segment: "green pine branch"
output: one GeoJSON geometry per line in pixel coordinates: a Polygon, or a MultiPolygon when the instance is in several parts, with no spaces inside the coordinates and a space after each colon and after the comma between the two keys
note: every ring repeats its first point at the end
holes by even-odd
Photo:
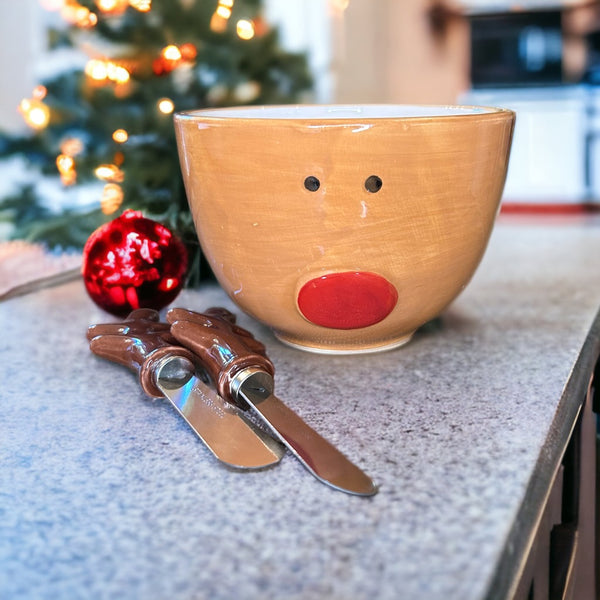
{"type": "MultiPolygon", "coordinates": [[[[305,56],[282,51],[276,30],[272,29],[249,40],[241,40],[235,32],[235,21],[260,17],[261,0],[236,0],[227,30],[221,33],[211,31],[210,24],[217,2],[204,0],[153,0],[150,13],[142,13],[130,7],[120,16],[99,15],[97,27],[83,31],[75,26],[49,31],[49,48],[88,48],[111,49],[111,60],[133,65],[130,82],[124,87],[111,83],[94,85],[80,68],[58,74],[40,82],[48,89],[44,102],[51,110],[51,121],[45,129],[20,135],[0,134],[0,159],[15,156],[25,158],[33,180],[5,198],[0,198],[0,220],[13,224],[13,237],[44,242],[50,247],[81,248],[93,230],[128,208],[141,210],[145,216],[163,223],[183,239],[188,247],[193,265],[192,283],[210,274],[199,248],[180,173],[172,116],[162,114],[155,108],[159,98],[168,97],[173,101],[176,111],[215,106],[286,103],[297,102],[312,84],[305,56]],[[118,154],[122,160],[124,203],[117,213],[107,217],[100,209],[100,196],[95,207],[66,206],[57,213],[48,208],[44,198],[38,197],[35,175],[57,177],[56,159],[65,140],[75,138],[82,142],[82,151],[75,156],[77,179],[74,187],[97,180],[94,171],[99,164],[113,164],[118,154]],[[192,43],[198,52],[192,65],[158,75],[153,70],[153,62],[166,45],[192,43]],[[239,100],[238,85],[255,81],[255,97],[239,100]],[[129,140],[122,145],[113,141],[112,133],[121,127],[129,133],[129,140]]],[[[78,0],[95,13],[98,8],[93,0],[78,0]]]]}

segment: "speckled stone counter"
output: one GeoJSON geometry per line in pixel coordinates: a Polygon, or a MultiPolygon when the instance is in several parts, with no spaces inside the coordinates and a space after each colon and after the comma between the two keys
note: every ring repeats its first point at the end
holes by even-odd
{"type": "MultiPolygon", "coordinates": [[[[259,599],[451,599],[464,600],[503,597],[525,548],[528,531],[553,463],[564,444],[598,355],[600,342],[600,222],[596,217],[556,222],[499,221],[482,264],[470,285],[439,319],[425,326],[405,348],[366,356],[317,356],[280,345],[268,330],[242,315],[239,321],[265,342],[277,368],[277,394],[372,476],[381,488],[374,498],[351,497],[316,482],[289,453],[278,467],[249,474],[221,468],[167,402],[146,400],[131,372],[95,357],[88,350],[84,332],[89,324],[111,320],[87,298],[80,280],[0,303],[2,382],[0,386],[0,595],[2,599],[166,599],[178,600],[259,599]]],[[[214,305],[233,306],[215,286],[183,293],[174,304],[198,310],[214,305]]]]}

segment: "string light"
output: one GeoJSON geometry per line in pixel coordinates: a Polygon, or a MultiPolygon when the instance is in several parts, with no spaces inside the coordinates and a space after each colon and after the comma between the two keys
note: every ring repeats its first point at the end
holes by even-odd
{"type": "Polygon", "coordinates": [[[164,114],[171,114],[174,110],[174,104],[172,100],[168,98],[163,98],[158,101],[157,106],[159,111],[164,114]]]}
{"type": "Polygon", "coordinates": [[[41,101],[42,100],[46,97],[47,93],[47,88],[43,85],[40,84],[35,87],[32,93],[33,98],[41,101]]]}
{"type": "Polygon", "coordinates": [[[65,139],[61,143],[61,154],[58,155],[56,161],[56,165],[60,175],[61,181],[66,187],[75,184],[77,177],[76,164],[73,157],[79,154],[83,149],[83,143],[78,137],[70,137],[65,139]]]}
{"type": "Polygon", "coordinates": [[[81,28],[87,29],[88,28],[93,28],[97,24],[98,18],[96,14],[83,7],[77,11],[77,16],[76,25],[81,28]]]}
{"type": "Polygon", "coordinates": [[[123,202],[124,194],[122,187],[116,183],[108,183],[104,186],[101,198],[100,203],[103,214],[110,215],[117,211],[123,202]]]}
{"type": "Polygon", "coordinates": [[[57,166],[60,172],[63,173],[73,170],[75,163],[74,158],[65,154],[61,154],[57,156],[56,162],[57,166]]]}
{"type": "Polygon", "coordinates": [[[227,27],[227,19],[222,17],[216,12],[211,16],[210,27],[211,31],[217,33],[221,33],[225,31],[227,27]]]}
{"type": "Polygon", "coordinates": [[[70,137],[62,141],[60,148],[62,153],[69,156],[73,157],[81,153],[83,149],[83,142],[79,139],[75,137],[70,137]]]}
{"type": "Polygon", "coordinates": [[[113,62],[99,59],[90,59],[86,65],[84,71],[90,78],[96,81],[101,82],[108,80],[112,81],[118,84],[126,84],[130,79],[130,73],[126,68],[113,62]]]}
{"type": "Polygon", "coordinates": [[[27,125],[37,130],[43,129],[48,125],[50,118],[50,112],[47,106],[37,99],[34,98],[30,99],[23,99],[20,103],[18,109],[27,125]]]}
{"type": "Polygon", "coordinates": [[[104,12],[114,10],[117,5],[117,0],[96,0],[96,4],[99,9],[100,10],[104,12]]]}
{"type": "Polygon", "coordinates": [[[96,0],[96,5],[101,12],[114,14],[124,12],[128,4],[128,0],[96,0]]]}
{"type": "Polygon", "coordinates": [[[151,0],[129,0],[129,5],[140,12],[149,12],[151,9],[151,0]]]}
{"type": "Polygon", "coordinates": [[[71,25],[75,25],[81,28],[93,28],[97,23],[98,19],[96,14],[90,11],[87,7],[83,6],[74,0],[65,0],[60,10],[61,17],[71,25]]]}
{"type": "Polygon", "coordinates": [[[219,0],[217,7],[211,18],[210,29],[214,32],[220,33],[224,32],[227,27],[227,22],[231,16],[234,3],[234,0],[219,0]]]}
{"type": "Polygon", "coordinates": [[[113,140],[118,143],[125,143],[128,139],[128,132],[124,129],[118,129],[113,132],[112,137],[113,140]]]}
{"type": "Polygon", "coordinates": [[[261,37],[268,33],[269,29],[268,24],[262,16],[258,15],[252,21],[256,37],[261,37]]]}
{"type": "Polygon", "coordinates": [[[75,167],[75,162],[72,156],[65,154],[58,154],[56,161],[56,165],[60,175],[61,181],[65,186],[73,185],[76,181],[77,175],[75,167]]]}
{"type": "Polygon", "coordinates": [[[185,43],[178,48],[180,52],[183,60],[189,61],[193,61],[197,56],[197,49],[194,44],[190,43],[185,43]]]}
{"type": "Polygon", "coordinates": [[[128,82],[130,78],[130,75],[127,69],[121,66],[111,62],[107,62],[107,75],[108,79],[118,84],[124,84],[128,82]]]}
{"type": "Polygon", "coordinates": [[[236,27],[236,31],[239,38],[245,40],[249,40],[253,38],[255,34],[254,26],[252,22],[248,20],[242,19],[237,21],[236,27]]]}
{"type": "Polygon", "coordinates": [[[216,14],[224,19],[228,19],[231,17],[232,11],[229,7],[219,4],[216,10],[216,14]]]}
{"type": "Polygon", "coordinates": [[[175,45],[169,45],[163,48],[161,55],[167,60],[172,61],[178,61],[182,59],[182,55],[180,49],[175,45]]]}
{"type": "Polygon", "coordinates": [[[87,62],[84,70],[85,74],[92,79],[98,81],[104,81],[107,77],[107,67],[105,62],[101,60],[96,59],[92,59],[87,62]]]}
{"type": "Polygon", "coordinates": [[[191,43],[186,43],[179,47],[172,44],[165,47],[161,50],[160,56],[153,61],[152,67],[155,74],[160,76],[170,72],[180,66],[189,65],[194,61],[197,55],[197,48],[191,43]]]}
{"type": "Polygon", "coordinates": [[[124,173],[117,165],[113,164],[102,164],[97,167],[94,172],[97,178],[103,181],[118,182],[122,182],[124,179],[124,173]]]}

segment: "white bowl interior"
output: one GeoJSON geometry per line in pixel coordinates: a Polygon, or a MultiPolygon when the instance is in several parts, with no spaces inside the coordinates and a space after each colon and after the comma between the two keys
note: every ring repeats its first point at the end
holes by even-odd
{"type": "Polygon", "coordinates": [[[496,112],[500,109],[490,107],[470,106],[439,106],[417,105],[279,105],[272,106],[236,107],[190,111],[177,114],[179,118],[209,117],[224,118],[265,119],[310,119],[321,120],[350,119],[358,117],[367,118],[404,118],[437,117],[463,115],[470,115],[496,112]]]}

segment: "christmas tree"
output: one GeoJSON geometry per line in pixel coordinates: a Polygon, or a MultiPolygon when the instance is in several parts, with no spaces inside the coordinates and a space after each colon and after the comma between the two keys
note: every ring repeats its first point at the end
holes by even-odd
{"type": "Polygon", "coordinates": [[[25,135],[0,135],[0,157],[25,156],[28,170],[47,180],[57,180],[59,192],[52,207],[36,183],[30,181],[0,201],[0,219],[12,223],[12,238],[42,241],[50,247],[81,248],[93,230],[126,209],[135,209],[169,227],[183,239],[191,253],[192,272],[197,278],[201,258],[181,179],[172,118],[172,112],[204,107],[297,102],[311,87],[306,57],[281,50],[276,29],[269,27],[261,14],[261,0],[62,0],[54,3],[66,25],[49,31],[50,53],[78,50],[83,58],[77,65],[56,70],[39,83],[31,97],[22,101],[19,109],[31,130],[25,135]]]}

